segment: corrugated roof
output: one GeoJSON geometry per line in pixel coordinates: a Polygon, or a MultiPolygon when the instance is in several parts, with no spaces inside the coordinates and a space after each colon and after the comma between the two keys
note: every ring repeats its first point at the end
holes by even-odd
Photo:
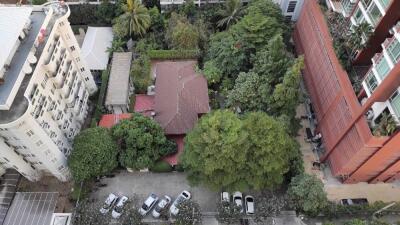
{"type": "Polygon", "coordinates": [[[132,52],[114,52],[113,55],[111,70],[108,85],[107,94],[106,98],[105,105],[123,105],[128,104],[129,86],[129,82],[130,70],[132,58],[132,52]]]}
{"type": "Polygon", "coordinates": [[[81,52],[82,57],[85,61],[90,70],[106,70],[109,58],[109,54],[106,50],[112,46],[113,34],[111,27],[88,27],[84,40],[82,45],[81,52]]]}
{"type": "Polygon", "coordinates": [[[165,134],[185,134],[193,128],[197,121],[199,114],[209,113],[209,105],[207,81],[203,75],[196,73],[194,68],[197,62],[192,60],[187,61],[169,61],[159,62],[154,64],[156,73],[156,79],[155,90],[156,94],[155,101],[155,120],[163,127],[165,134]]]}

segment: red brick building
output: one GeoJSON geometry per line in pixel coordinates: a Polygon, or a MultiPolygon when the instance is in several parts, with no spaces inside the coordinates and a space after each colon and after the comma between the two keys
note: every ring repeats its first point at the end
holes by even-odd
{"type": "MultiPolygon", "coordinates": [[[[389,136],[373,136],[371,129],[381,117],[383,112],[389,112],[398,123],[400,116],[400,22],[400,0],[343,0],[339,2],[342,15],[348,18],[349,26],[356,26],[363,21],[367,21],[375,29],[373,34],[367,41],[367,47],[356,54],[353,64],[369,67],[363,79],[363,89],[360,94],[354,92],[348,75],[339,62],[334,50],[332,40],[322,11],[317,0],[305,0],[303,8],[295,28],[294,37],[297,54],[304,54],[305,59],[304,80],[318,121],[317,130],[323,135],[324,151],[320,158],[321,162],[328,164],[333,175],[339,178],[346,183],[369,182],[390,182],[400,176],[400,133],[396,132],[389,136]]],[[[328,2],[338,5],[338,1],[328,2]]]]}

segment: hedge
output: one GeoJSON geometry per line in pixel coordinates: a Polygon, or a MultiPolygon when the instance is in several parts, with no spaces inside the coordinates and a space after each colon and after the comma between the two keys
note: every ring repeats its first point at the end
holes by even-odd
{"type": "Polygon", "coordinates": [[[100,120],[100,119],[102,112],[105,95],[106,89],[107,89],[109,74],[109,69],[108,69],[104,71],[103,70],[101,77],[102,81],[98,97],[98,101],[96,106],[95,107],[95,113],[94,117],[97,121],[100,120]]]}
{"type": "Polygon", "coordinates": [[[150,50],[148,51],[148,55],[150,59],[195,59],[199,57],[200,55],[200,51],[197,49],[193,49],[195,50],[150,50]]]}
{"type": "Polygon", "coordinates": [[[173,167],[168,163],[164,161],[158,161],[160,162],[156,162],[150,169],[150,171],[154,172],[158,172],[160,173],[165,172],[169,172],[173,171],[173,167]]]}

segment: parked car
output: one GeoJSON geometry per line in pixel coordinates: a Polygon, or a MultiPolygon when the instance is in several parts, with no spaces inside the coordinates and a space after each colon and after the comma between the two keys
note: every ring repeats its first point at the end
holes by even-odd
{"type": "Polygon", "coordinates": [[[235,193],[234,191],[233,197],[233,201],[239,208],[240,206],[240,211],[242,214],[243,210],[243,196],[241,192],[237,191],[235,193]]]}
{"type": "Polygon", "coordinates": [[[254,213],[254,197],[252,196],[248,195],[246,196],[245,197],[245,206],[246,214],[249,215],[253,215],[254,213]]]}
{"type": "Polygon", "coordinates": [[[343,205],[366,205],[368,204],[368,200],[364,198],[359,198],[355,199],[341,199],[340,203],[343,205]]]}
{"type": "Polygon", "coordinates": [[[172,204],[169,211],[170,211],[171,214],[175,216],[179,213],[178,205],[182,202],[191,198],[191,193],[185,190],[180,193],[180,194],[172,204]]]}
{"type": "Polygon", "coordinates": [[[121,215],[123,211],[123,209],[125,205],[128,200],[128,197],[124,196],[123,196],[121,197],[120,197],[112,212],[112,217],[115,218],[119,218],[121,215]]]}
{"type": "Polygon", "coordinates": [[[117,197],[116,195],[112,193],[111,192],[105,201],[101,209],[100,210],[100,211],[102,214],[106,214],[113,206],[118,199],[118,195],[117,197]]]}
{"type": "Polygon", "coordinates": [[[152,209],[159,199],[158,196],[152,193],[148,197],[144,202],[140,209],[139,208],[139,213],[143,216],[145,215],[152,209]]]}
{"type": "Polygon", "coordinates": [[[169,196],[165,195],[159,202],[156,206],[152,212],[152,216],[155,218],[159,218],[162,210],[166,208],[171,202],[171,198],[169,196]]]}
{"type": "Polygon", "coordinates": [[[229,203],[230,201],[230,194],[227,192],[221,192],[221,202],[225,202],[229,203]]]}

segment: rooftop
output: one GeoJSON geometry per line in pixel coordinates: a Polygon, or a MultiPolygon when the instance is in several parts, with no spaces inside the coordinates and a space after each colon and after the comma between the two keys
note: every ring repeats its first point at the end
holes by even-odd
{"type": "Polygon", "coordinates": [[[185,134],[194,127],[200,115],[203,114],[208,113],[210,109],[209,105],[208,90],[207,82],[204,76],[195,72],[196,61],[190,60],[184,61],[164,61],[153,64],[153,69],[156,73],[155,93],[155,119],[161,126],[163,128],[166,135],[179,134],[185,134]]]}
{"type": "Polygon", "coordinates": [[[105,105],[121,105],[128,104],[129,84],[130,69],[132,58],[132,52],[114,52],[113,56],[111,69],[105,105]]]}
{"type": "Polygon", "coordinates": [[[81,51],[82,56],[84,59],[90,70],[106,70],[109,58],[109,54],[107,50],[112,44],[113,36],[112,27],[88,27],[82,46],[81,51]]]}
{"type": "Polygon", "coordinates": [[[0,69],[4,66],[9,56],[13,54],[13,49],[20,35],[23,31],[23,29],[29,21],[29,18],[33,8],[25,7],[0,7],[0,18],[2,18],[0,22],[0,31],[1,35],[0,38],[0,42],[2,46],[2,51],[0,51],[0,69]]]}
{"type": "MultiPolygon", "coordinates": [[[[31,76],[27,76],[26,77],[24,73],[20,73],[25,62],[43,23],[46,16],[43,11],[39,12],[34,11],[29,18],[30,18],[32,22],[32,27],[25,40],[20,45],[17,51],[12,59],[10,65],[10,69],[6,73],[6,78],[3,84],[0,85],[0,105],[4,105],[9,97],[12,90],[15,85],[19,85],[17,81],[21,82],[18,92],[9,110],[0,110],[0,123],[7,123],[13,121],[22,115],[27,109],[28,103],[24,96],[25,90],[28,85],[31,76]]],[[[2,38],[0,44],[2,47],[8,43],[3,43],[2,38]]],[[[2,7],[1,9],[6,9],[10,7],[2,7]]]]}
{"type": "Polygon", "coordinates": [[[127,119],[131,118],[132,114],[126,113],[128,114],[107,114],[103,115],[100,121],[99,122],[99,126],[105,128],[110,128],[119,123],[120,120],[127,119]]]}

